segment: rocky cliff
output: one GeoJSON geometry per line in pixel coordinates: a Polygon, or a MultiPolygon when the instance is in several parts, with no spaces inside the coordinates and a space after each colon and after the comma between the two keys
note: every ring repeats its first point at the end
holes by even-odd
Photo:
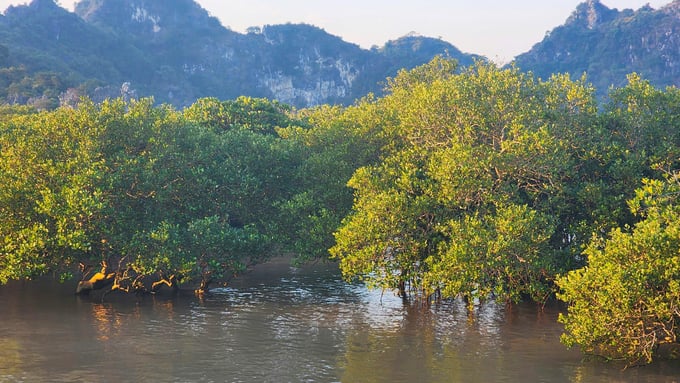
{"type": "Polygon", "coordinates": [[[436,55],[449,55],[464,64],[470,64],[476,56],[464,54],[450,44],[438,39],[414,36],[408,36],[390,42],[380,49],[366,50],[332,35],[315,26],[300,24],[272,25],[251,29],[244,34],[231,31],[192,0],[83,0],[76,4],[74,14],[61,8],[52,0],[33,0],[28,6],[9,7],[0,21],[0,44],[7,48],[5,67],[24,68],[25,74],[48,71],[57,75],[63,83],[62,87],[79,88],[71,94],[115,95],[123,82],[143,96],[152,95],[157,101],[183,106],[193,103],[196,98],[212,96],[227,100],[242,95],[271,98],[300,107],[322,104],[348,104],[369,92],[380,93],[384,78],[395,75],[400,68],[411,68],[426,62],[436,55]],[[18,41],[16,35],[27,36],[18,41]]]}
{"type": "Polygon", "coordinates": [[[655,10],[648,6],[635,10],[627,9],[621,10],[608,8],[598,0],[588,0],[578,6],[565,23],[549,32],[541,42],[537,44],[528,52],[516,57],[515,64],[524,70],[530,70],[545,79],[553,73],[568,73],[579,78],[584,73],[588,75],[588,80],[594,84],[600,94],[604,94],[610,86],[620,86],[626,84],[626,74],[636,71],[653,84],[660,87],[671,85],[680,86],[680,0],[676,0],[665,6],[655,10]]]}
{"type": "MultiPolygon", "coordinates": [[[[34,0],[27,5],[9,7],[0,18],[0,103],[31,104],[44,108],[73,103],[84,94],[98,101],[110,97],[153,96],[157,101],[182,107],[193,103],[197,98],[211,96],[223,99],[232,99],[242,95],[274,99],[299,107],[323,104],[348,104],[370,92],[380,94],[386,78],[429,61],[437,54],[456,58],[463,67],[482,57],[461,52],[448,42],[412,34],[387,42],[384,46],[365,50],[315,26],[300,24],[271,25],[250,28],[247,33],[238,33],[226,28],[193,0],[80,0],[73,13],[63,9],[52,0],[34,0]]],[[[657,86],[680,85],[680,0],[676,0],[660,9],[611,9],[597,0],[589,0],[580,4],[564,24],[555,28],[529,51],[517,57],[514,64],[543,78],[555,73],[569,73],[578,78],[585,72],[602,96],[610,86],[625,85],[627,73],[637,72],[657,86]]]]}

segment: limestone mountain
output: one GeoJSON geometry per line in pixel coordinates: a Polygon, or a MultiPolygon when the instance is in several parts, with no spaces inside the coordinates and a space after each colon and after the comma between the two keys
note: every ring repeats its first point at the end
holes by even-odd
{"type": "Polygon", "coordinates": [[[212,96],[227,100],[242,95],[275,99],[297,106],[307,106],[325,103],[347,104],[369,92],[380,93],[385,77],[394,76],[399,69],[413,67],[429,61],[436,55],[443,54],[458,59],[462,65],[470,64],[477,56],[463,53],[450,44],[438,39],[410,35],[387,43],[384,47],[367,50],[332,35],[317,27],[303,24],[271,25],[251,28],[244,35],[226,28],[193,0],[83,0],[77,3],[74,14],[61,8],[52,0],[33,0],[29,5],[10,7],[0,19],[0,67],[0,97],[11,103],[20,103],[53,97],[55,92],[61,92],[61,103],[81,94],[102,98],[119,94],[122,83],[140,96],[154,96],[157,102],[165,102],[180,106],[191,104],[196,98],[212,96]],[[57,83],[48,94],[33,86],[38,77],[46,76],[57,83]],[[12,92],[22,96],[9,97],[12,92]]]}
{"type": "Polygon", "coordinates": [[[111,38],[108,34],[82,20],[78,16],[59,7],[51,0],[34,0],[27,6],[9,7],[0,18],[0,96],[6,103],[19,104],[31,103],[43,107],[55,106],[59,93],[63,92],[70,86],[82,85],[83,88],[94,85],[94,80],[103,79],[111,83],[117,83],[119,87],[122,82],[142,78],[148,74],[149,63],[146,56],[133,46],[123,41],[111,38]]]}
{"type": "Polygon", "coordinates": [[[547,78],[553,73],[568,73],[579,78],[584,72],[602,96],[610,86],[620,86],[626,84],[626,75],[632,72],[636,72],[656,86],[661,87],[671,85],[680,86],[680,0],[676,0],[656,10],[648,6],[635,10],[628,9],[620,10],[608,8],[598,0],[589,0],[580,4],[568,19],[565,24],[554,29],[529,51],[517,57],[515,63],[520,69],[532,71],[542,78],[547,78]]]}
{"type": "MultiPolygon", "coordinates": [[[[130,97],[153,96],[157,102],[183,107],[202,97],[232,99],[242,95],[274,99],[300,107],[322,104],[348,104],[370,92],[380,94],[386,78],[429,61],[440,54],[454,58],[465,66],[482,57],[461,52],[448,42],[411,33],[368,50],[343,40],[315,26],[302,24],[269,25],[251,28],[244,34],[228,29],[193,0],[80,0],[72,13],[63,9],[53,0],[32,0],[28,5],[10,6],[0,17],[0,104],[31,104],[46,109],[75,102],[84,94],[99,102],[108,97],[130,97]]],[[[602,96],[610,86],[625,85],[627,73],[637,72],[657,86],[680,85],[680,0],[676,0],[657,10],[647,6],[637,10],[610,9],[598,0],[589,0],[580,4],[564,24],[555,28],[529,51],[517,57],[514,64],[543,78],[555,73],[569,73],[578,78],[585,72],[602,96]]]]}

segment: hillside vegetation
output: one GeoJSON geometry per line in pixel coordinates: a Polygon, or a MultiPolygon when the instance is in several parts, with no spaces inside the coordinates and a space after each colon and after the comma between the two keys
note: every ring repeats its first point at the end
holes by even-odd
{"type": "MultiPolygon", "coordinates": [[[[463,53],[450,43],[437,39],[410,34],[367,50],[334,36],[315,26],[300,24],[270,25],[251,28],[244,34],[230,30],[192,0],[81,0],[76,5],[74,13],[66,11],[51,0],[33,0],[27,5],[9,7],[0,18],[0,104],[31,105],[47,111],[61,105],[73,105],[84,95],[98,103],[108,98],[153,97],[157,103],[167,103],[179,108],[187,107],[201,98],[212,97],[224,100],[245,96],[275,100],[298,108],[326,104],[346,106],[371,93],[381,96],[386,77],[393,77],[401,69],[411,69],[441,55],[455,59],[465,68],[484,57],[470,53],[463,53]]],[[[575,79],[586,73],[599,98],[605,98],[611,86],[624,87],[628,73],[638,73],[657,87],[680,85],[680,0],[656,10],[646,6],[636,11],[611,9],[596,0],[589,0],[579,5],[563,25],[557,26],[529,51],[518,56],[512,64],[545,80],[553,74],[568,73],[575,79]]]]}
{"type": "Polygon", "coordinates": [[[469,66],[477,56],[462,53],[452,45],[441,40],[417,36],[406,36],[371,50],[365,50],[317,27],[303,24],[269,25],[251,28],[245,35],[226,28],[193,0],[83,0],[76,3],[75,14],[64,9],[51,0],[32,0],[29,5],[10,6],[0,18],[0,100],[10,104],[29,104],[44,109],[75,103],[83,94],[96,101],[128,95],[133,90],[136,97],[152,97],[159,103],[168,103],[178,107],[185,107],[204,97],[234,99],[240,96],[264,97],[300,107],[324,104],[348,104],[371,92],[380,92],[386,77],[394,76],[398,70],[426,63],[436,55],[445,54],[469,66]]]}

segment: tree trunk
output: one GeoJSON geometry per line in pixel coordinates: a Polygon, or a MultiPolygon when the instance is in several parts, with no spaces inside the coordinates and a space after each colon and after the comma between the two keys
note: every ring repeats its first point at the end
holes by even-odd
{"type": "Polygon", "coordinates": [[[93,290],[97,290],[102,289],[110,285],[114,282],[116,274],[112,272],[108,272],[108,266],[107,262],[103,261],[101,271],[96,273],[89,279],[80,281],[76,289],[76,294],[80,294],[85,295],[89,294],[93,290]]]}

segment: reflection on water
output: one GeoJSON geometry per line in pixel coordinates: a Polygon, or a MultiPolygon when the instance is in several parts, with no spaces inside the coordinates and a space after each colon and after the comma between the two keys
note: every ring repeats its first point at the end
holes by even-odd
{"type": "Polygon", "coordinates": [[[122,381],[195,382],[679,382],[680,368],[677,363],[659,363],[650,367],[622,370],[620,366],[583,361],[578,352],[567,350],[559,344],[560,326],[556,323],[557,309],[548,307],[544,312],[531,305],[505,307],[493,304],[479,305],[471,319],[462,301],[449,301],[427,308],[416,305],[405,305],[390,292],[368,291],[362,287],[343,283],[332,266],[322,265],[296,269],[281,260],[260,267],[202,300],[189,296],[135,298],[109,295],[105,301],[74,297],[74,286],[55,286],[52,282],[16,283],[0,287],[0,382],[99,382],[122,381]]]}

